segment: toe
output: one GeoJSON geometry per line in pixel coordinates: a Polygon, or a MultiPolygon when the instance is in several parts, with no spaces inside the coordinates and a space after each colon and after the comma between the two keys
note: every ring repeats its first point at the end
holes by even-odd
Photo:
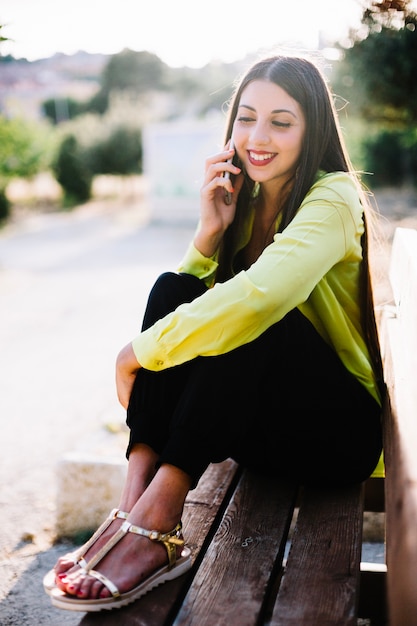
{"type": "Polygon", "coordinates": [[[96,599],[102,597],[108,597],[105,595],[100,595],[105,592],[102,590],[105,589],[100,581],[91,576],[85,575],[80,582],[77,593],[77,597],[85,599],[96,599]]]}
{"type": "Polygon", "coordinates": [[[54,568],[54,572],[55,571],[57,575],[66,572],[74,566],[74,559],[72,555],[71,554],[67,554],[62,557],[59,558],[54,568]]]}

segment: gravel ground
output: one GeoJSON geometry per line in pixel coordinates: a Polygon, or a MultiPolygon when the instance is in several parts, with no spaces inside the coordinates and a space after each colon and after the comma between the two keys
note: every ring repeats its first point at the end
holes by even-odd
{"type": "MultiPolygon", "coordinates": [[[[60,458],[111,425],[123,424],[124,415],[116,400],[114,384],[114,360],[118,350],[137,332],[149,287],[161,271],[175,268],[193,232],[194,220],[154,222],[148,220],[141,197],[92,202],[71,212],[25,213],[0,231],[0,333],[1,349],[0,438],[2,451],[0,465],[0,501],[3,511],[0,541],[0,626],[67,626],[79,624],[82,615],[53,609],[42,589],[42,577],[69,545],[55,542],[55,467],[60,458]]],[[[417,227],[417,203],[412,194],[387,191],[377,195],[387,241],[378,254],[381,279],[379,300],[385,301],[390,298],[386,283],[387,255],[394,226],[417,227]]],[[[380,545],[374,549],[376,559],[380,557],[380,545]]]]}

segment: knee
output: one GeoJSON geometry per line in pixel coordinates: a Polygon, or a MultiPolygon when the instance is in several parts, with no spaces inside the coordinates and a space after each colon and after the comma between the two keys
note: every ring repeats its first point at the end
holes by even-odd
{"type": "Polygon", "coordinates": [[[164,272],[157,278],[151,291],[159,291],[160,289],[164,291],[177,284],[179,275],[174,272],[164,272]]]}
{"type": "Polygon", "coordinates": [[[192,275],[183,273],[167,272],[163,272],[157,279],[151,291],[151,295],[162,299],[167,303],[174,308],[184,302],[189,302],[206,290],[204,283],[198,278],[192,275]]]}
{"type": "Polygon", "coordinates": [[[203,282],[194,276],[185,274],[180,274],[173,272],[163,272],[157,279],[150,293],[143,323],[142,330],[144,330],[154,323],[159,319],[174,310],[181,304],[185,302],[189,302],[202,293],[206,288],[203,282]]]}

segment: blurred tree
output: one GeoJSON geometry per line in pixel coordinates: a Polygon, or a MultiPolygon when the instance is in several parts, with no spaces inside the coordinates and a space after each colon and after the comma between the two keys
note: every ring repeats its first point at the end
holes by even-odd
{"type": "Polygon", "coordinates": [[[58,98],[50,98],[42,103],[42,111],[45,117],[47,117],[55,125],[73,118],[79,115],[85,111],[85,105],[82,103],[70,97],[58,98]]]}
{"type": "Polygon", "coordinates": [[[417,14],[411,10],[410,0],[381,0],[366,3],[362,17],[362,28],[350,33],[350,41],[345,44],[342,59],[333,82],[333,89],[350,103],[350,111],[366,120],[367,126],[362,141],[363,169],[373,174],[372,182],[373,186],[386,185],[417,184],[416,156],[417,148],[417,88],[416,73],[417,51],[417,14]]]}
{"type": "Polygon", "coordinates": [[[100,174],[107,174],[123,176],[142,173],[142,136],[140,127],[135,120],[129,119],[128,111],[124,109],[123,123],[120,120],[122,115],[113,116],[109,113],[103,116],[91,114],[81,116],[60,126],[56,132],[59,138],[59,143],[52,169],[56,179],[64,189],[64,201],[66,208],[88,200],[91,196],[93,177],[100,174]]]}
{"type": "Polygon", "coordinates": [[[112,56],[104,69],[101,80],[101,87],[97,94],[92,98],[87,106],[88,110],[103,113],[108,109],[112,93],[122,91],[131,93],[136,96],[147,92],[151,90],[161,90],[166,88],[165,83],[165,74],[167,67],[156,55],[145,51],[137,52],[127,49],[120,53],[112,56]]]}
{"type": "Polygon", "coordinates": [[[417,124],[417,89],[416,72],[417,50],[417,14],[410,9],[410,0],[385,0],[371,2],[362,14],[362,28],[355,32],[351,32],[350,47],[344,48],[344,57],[339,67],[334,85],[338,92],[349,100],[349,95],[353,93],[355,97],[354,105],[367,120],[393,124],[398,127],[417,124]]]}
{"type": "Polygon", "coordinates": [[[142,172],[142,140],[140,128],[126,125],[119,125],[112,128],[110,132],[105,138],[98,141],[91,148],[91,161],[94,174],[128,175],[142,172]]]}
{"type": "Polygon", "coordinates": [[[0,116],[0,220],[5,220],[9,216],[10,206],[6,193],[7,186],[11,179],[19,177],[28,178],[47,168],[49,153],[49,134],[40,125],[16,118],[10,119],[0,116]]]}
{"type": "Polygon", "coordinates": [[[68,133],[63,139],[60,145],[55,159],[53,163],[53,170],[57,180],[64,190],[64,202],[66,206],[72,206],[81,202],[87,201],[91,196],[91,192],[93,175],[89,160],[89,152],[83,147],[74,134],[68,133]]]}

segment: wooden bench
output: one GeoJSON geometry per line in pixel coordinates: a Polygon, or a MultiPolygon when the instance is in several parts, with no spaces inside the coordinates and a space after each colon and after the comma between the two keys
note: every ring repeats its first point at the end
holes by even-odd
{"type": "Polygon", "coordinates": [[[395,306],[385,310],[382,322],[381,336],[385,375],[389,393],[388,401],[384,413],[385,434],[384,449],[386,470],[385,487],[386,509],[386,538],[387,590],[390,626],[417,626],[417,230],[396,228],[391,255],[390,276],[395,306]]]}
{"type": "Polygon", "coordinates": [[[397,315],[390,309],[384,312],[382,324],[383,349],[389,393],[389,398],[384,409],[386,469],[386,479],[370,479],[366,484],[342,489],[305,488],[243,471],[231,460],[209,467],[197,488],[188,495],[183,519],[185,536],[193,554],[194,564],[189,574],[156,589],[137,602],[118,611],[84,615],[81,626],[101,625],[160,626],[356,626],[360,623],[375,625],[417,626],[417,376],[417,232],[398,229],[393,246],[392,265],[393,281],[399,285],[397,315]],[[382,566],[372,571],[361,563],[364,510],[382,510],[384,485],[386,496],[388,574],[382,566]],[[410,331],[410,342],[403,345],[404,333],[410,331]],[[413,397],[408,395],[409,381],[413,382],[413,397]],[[404,362],[405,348],[409,357],[404,362]]]}

